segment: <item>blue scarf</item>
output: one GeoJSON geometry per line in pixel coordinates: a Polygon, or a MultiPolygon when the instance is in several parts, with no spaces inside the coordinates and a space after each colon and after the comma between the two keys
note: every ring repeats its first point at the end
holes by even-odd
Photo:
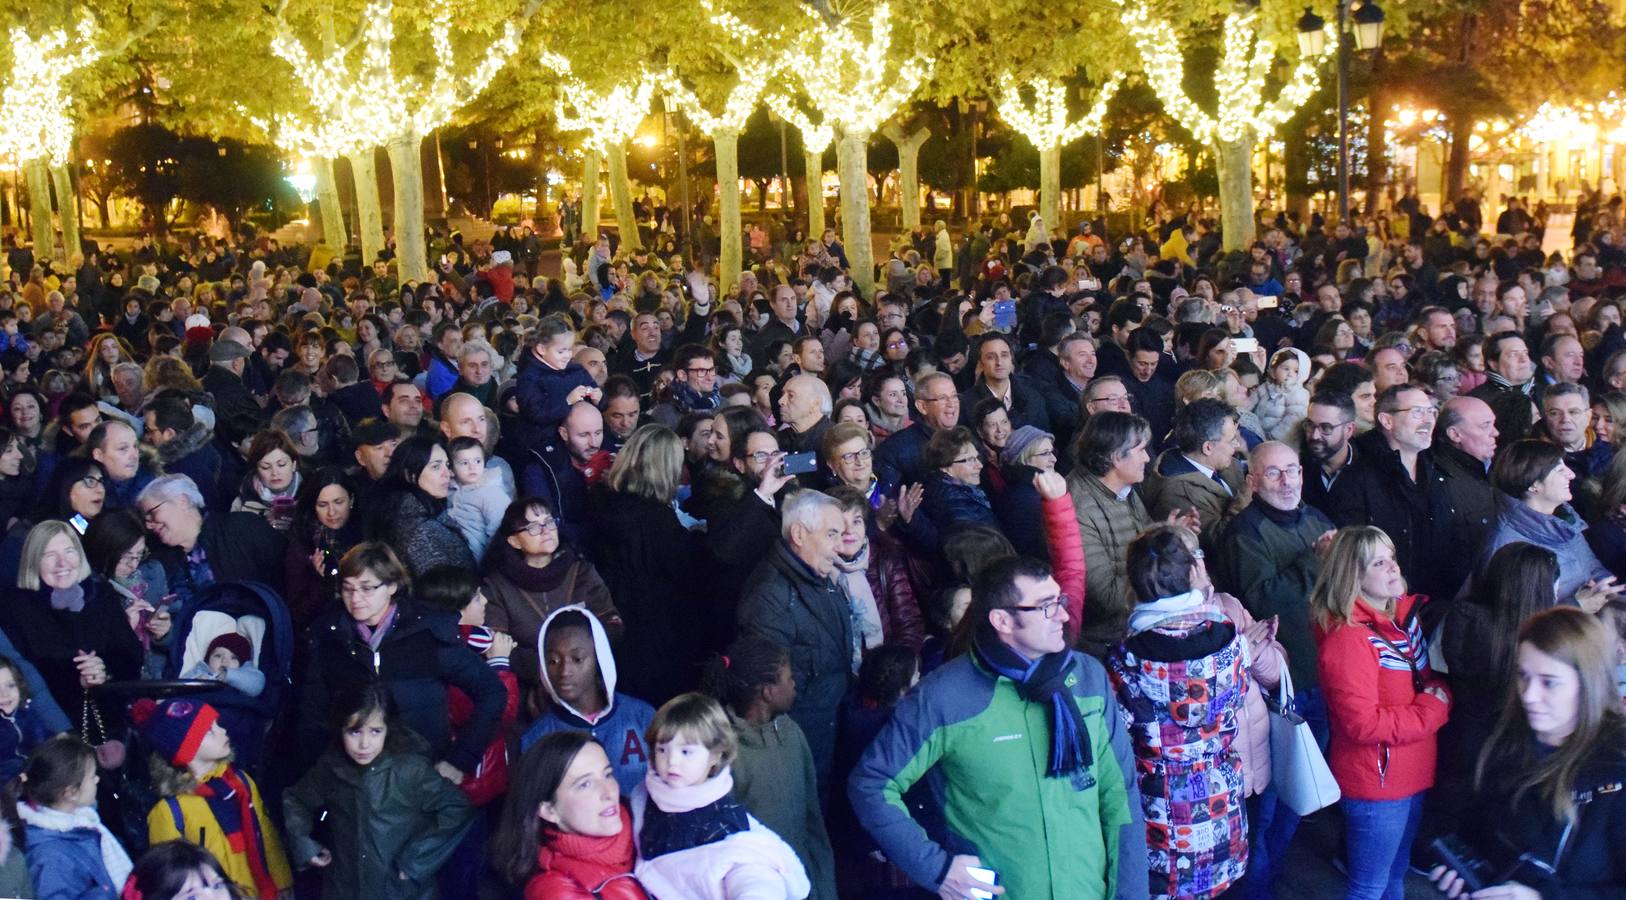
{"type": "Polygon", "coordinates": [[[722,405],[720,389],[715,388],[707,394],[701,394],[695,388],[683,381],[673,381],[669,388],[671,398],[679,408],[687,412],[716,410],[722,405]]]}
{"type": "Polygon", "coordinates": [[[1093,765],[1093,754],[1081,715],[1066,682],[1071,668],[1071,651],[1064,650],[1042,656],[1030,662],[1007,645],[985,624],[973,633],[972,651],[977,661],[987,669],[1014,682],[1019,695],[1029,702],[1050,704],[1052,730],[1049,762],[1046,774],[1052,777],[1069,777],[1076,773],[1083,773],[1093,765]]]}

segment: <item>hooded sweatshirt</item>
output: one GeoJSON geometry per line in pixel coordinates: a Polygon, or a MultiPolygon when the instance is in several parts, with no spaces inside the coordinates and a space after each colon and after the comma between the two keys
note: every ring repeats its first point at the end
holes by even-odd
{"type": "Polygon", "coordinates": [[[591,717],[571,706],[560,698],[548,674],[545,662],[539,665],[539,678],[552,703],[522,736],[522,751],[555,731],[572,730],[588,732],[605,750],[624,795],[629,796],[638,785],[642,784],[650,762],[644,736],[653,718],[654,710],[648,703],[633,697],[616,693],[617,669],[604,626],[584,605],[571,605],[555,610],[544,621],[538,635],[537,655],[545,661],[545,647],[549,629],[560,614],[572,609],[585,614],[590,624],[600,679],[607,702],[606,709],[591,717]]]}

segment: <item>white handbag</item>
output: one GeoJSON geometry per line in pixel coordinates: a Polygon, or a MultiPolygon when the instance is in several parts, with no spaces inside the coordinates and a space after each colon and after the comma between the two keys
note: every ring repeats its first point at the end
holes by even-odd
{"type": "Polygon", "coordinates": [[[1284,666],[1276,698],[1269,698],[1270,736],[1272,780],[1281,803],[1300,816],[1305,816],[1338,802],[1341,796],[1339,787],[1307,722],[1293,710],[1294,694],[1290,675],[1284,666]]]}

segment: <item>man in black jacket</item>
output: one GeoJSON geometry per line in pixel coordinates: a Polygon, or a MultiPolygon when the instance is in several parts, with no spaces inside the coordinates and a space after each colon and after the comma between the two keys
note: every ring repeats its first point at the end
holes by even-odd
{"type": "Polygon", "coordinates": [[[829,789],[838,709],[852,679],[857,655],[850,601],[843,586],[832,578],[845,519],[839,505],[826,495],[812,490],[795,494],[784,503],[781,539],[753,572],[744,589],[736,615],[741,630],[771,639],[788,652],[798,689],[790,714],[806,735],[822,792],[829,789]]]}
{"type": "Polygon", "coordinates": [[[242,378],[251,352],[247,346],[235,340],[217,339],[209,349],[210,368],[201,379],[204,389],[211,395],[216,416],[216,435],[232,446],[259,430],[264,414],[263,408],[246,386],[242,378]]]}
{"type": "Polygon", "coordinates": [[[1454,596],[1467,574],[1472,554],[1462,552],[1461,536],[1453,534],[1454,515],[1444,481],[1429,452],[1438,411],[1427,392],[1410,384],[1391,387],[1378,397],[1378,430],[1370,435],[1356,461],[1339,477],[1331,492],[1329,515],[1338,526],[1369,525],[1381,528],[1395,545],[1396,559],[1411,591],[1442,599],[1454,596]]]}
{"type": "Polygon", "coordinates": [[[1491,528],[1496,516],[1495,489],[1487,475],[1496,451],[1498,434],[1492,409],[1484,401],[1470,397],[1456,397],[1445,403],[1436,426],[1431,451],[1463,531],[1459,532],[1461,546],[1471,548],[1479,546],[1479,536],[1491,528]]]}

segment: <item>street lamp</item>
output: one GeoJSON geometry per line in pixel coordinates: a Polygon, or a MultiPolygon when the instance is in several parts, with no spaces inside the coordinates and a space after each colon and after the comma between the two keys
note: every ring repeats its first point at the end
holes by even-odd
{"type": "MultiPolygon", "coordinates": [[[[1339,157],[1338,161],[1339,195],[1339,221],[1347,223],[1349,215],[1349,154],[1348,119],[1349,43],[1346,25],[1352,19],[1355,48],[1361,50],[1374,50],[1381,47],[1384,13],[1374,0],[1364,0],[1351,9],[1351,0],[1337,0],[1337,78],[1339,117],[1339,157]]],[[[1297,23],[1298,38],[1301,55],[1316,56],[1324,49],[1324,34],[1325,20],[1308,7],[1297,23]]]]}

